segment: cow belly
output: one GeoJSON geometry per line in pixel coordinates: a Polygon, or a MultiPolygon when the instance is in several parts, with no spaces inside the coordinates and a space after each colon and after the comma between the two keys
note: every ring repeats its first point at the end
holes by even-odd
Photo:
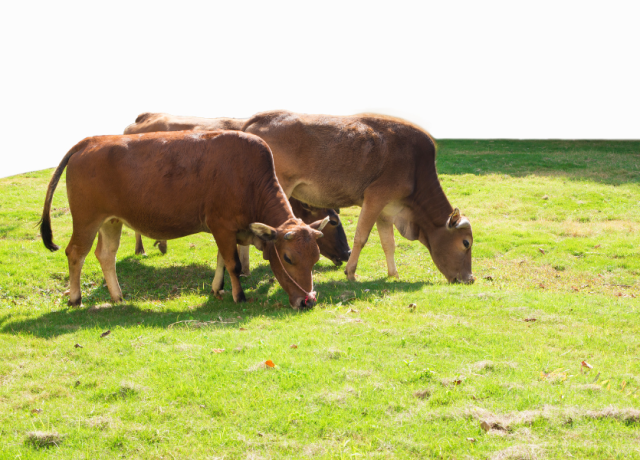
{"type": "Polygon", "coordinates": [[[308,184],[299,184],[294,189],[292,193],[293,198],[297,199],[302,202],[320,208],[340,208],[352,206],[362,206],[363,201],[362,196],[357,196],[360,194],[353,194],[341,187],[319,187],[308,184]]]}
{"type": "Polygon", "coordinates": [[[124,225],[141,234],[147,237],[158,240],[169,240],[183,237],[197,233],[204,232],[211,233],[208,228],[197,220],[187,219],[179,222],[166,219],[144,219],[144,221],[140,221],[136,219],[126,219],[120,216],[115,215],[109,217],[104,221],[111,221],[116,219],[122,221],[124,225]]]}

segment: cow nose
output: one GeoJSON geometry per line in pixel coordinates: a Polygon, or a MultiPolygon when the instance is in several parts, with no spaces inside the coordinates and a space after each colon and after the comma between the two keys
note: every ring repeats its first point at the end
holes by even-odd
{"type": "Polygon", "coordinates": [[[301,309],[309,309],[316,305],[317,300],[317,296],[316,292],[311,292],[304,298],[300,299],[298,307],[301,309]]]}

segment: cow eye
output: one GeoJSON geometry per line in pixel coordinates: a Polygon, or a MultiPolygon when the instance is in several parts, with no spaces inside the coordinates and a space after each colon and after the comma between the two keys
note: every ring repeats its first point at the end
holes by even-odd
{"type": "Polygon", "coordinates": [[[287,255],[285,253],[284,256],[284,260],[289,264],[293,265],[291,261],[287,255]]]}
{"type": "Polygon", "coordinates": [[[330,220],[329,223],[333,226],[337,226],[338,224],[338,222],[336,221],[330,220]]]}
{"type": "Polygon", "coordinates": [[[466,249],[467,247],[467,250],[470,246],[470,244],[468,240],[463,240],[463,243],[466,249]]]}

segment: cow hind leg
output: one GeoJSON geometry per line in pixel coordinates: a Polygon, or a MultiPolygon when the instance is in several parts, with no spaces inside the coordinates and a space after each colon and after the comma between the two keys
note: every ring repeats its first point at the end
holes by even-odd
{"type": "Polygon", "coordinates": [[[85,259],[91,248],[100,224],[87,226],[78,224],[76,220],[73,226],[73,233],[65,252],[68,259],[69,273],[69,289],[64,293],[69,296],[68,306],[80,306],[82,302],[82,297],[80,283],[81,272],[85,259]]]}
{"type": "Polygon", "coordinates": [[[117,279],[116,270],[116,254],[119,247],[122,228],[122,222],[117,219],[110,219],[101,226],[98,233],[98,243],[95,252],[95,254],[100,263],[103,273],[112,301],[119,302],[123,300],[122,292],[117,279]]]}
{"type": "Polygon", "coordinates": [[[398,274],[394,258],[395,248],[395,241],[393,231],[393,223],[385,221],[382,217],[379,217],[376,223],[381,243],[382,248],[385,254],[388,271],[388,276],[398,278],[398,274]]]}
{"type": "Polygon", "coordinates": [[[224,292],[224,275],[225,269],[224,260],[220,251],[218,251],[217,258],[217,264],[215,273],[214,278],[212,284],[212,292],[219,298],[224,292]]]}
{"type": "Polygon", "coordinates": [[[352,281],[356,280],[355,273],[360,253],[367,241],[374,224],[387,202],[376,199],[368,198],[368,196],[376,196],[375,192],[372,193],[366,193],[365,198],[360,215],[358,219],[354,241],[354,245],[345,269],[345,273],[348,279],[352,281]]]}
{"type": "Polygon", "coordinates": [[[140,233],[135,233],[136,244],[135,247],[135,254],[138,255],[146,255],[142,240],[141,235],[140,233]]]}
{"type": "Polygon", "coordinates": [[[246,277],[250,276],[250,256],[249,252],[251,247],[249,246],[238,245],[238,249],[241,265],[242,267],[240,276],[246,277]]]}
{"type": "MultiPolygon", "coordinates": [[[[243,302],[247,300],[240,283],[241,264],[234,235],[222,236],[213,235],[218,246],[219,253],[223,260],[225,268],[229,273],[231,281],[233,298],[235,302],[243,302]]],[[[218,269],[215,274],[218,275],[218,269]]]]}

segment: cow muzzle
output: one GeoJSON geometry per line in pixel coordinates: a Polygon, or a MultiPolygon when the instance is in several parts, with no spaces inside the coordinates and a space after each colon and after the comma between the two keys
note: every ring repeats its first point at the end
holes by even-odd
{"type": "Polygon", "coordinates": [[[315,291],[311,291],[309,294],[304,297],[299,297],[293,302],[290,303],[294,309],[302,310],[311,309],[316,304],[317,300],[317,294],[315,291]]]}
{"type": "Polygon", "coordinates": [[[456,284],[472,284],[475,282],[475,278],[476,279],[474,275],[470,274],[467,278],[456,277],[449,281],[451,282],[449,283],[456,284]]]}

